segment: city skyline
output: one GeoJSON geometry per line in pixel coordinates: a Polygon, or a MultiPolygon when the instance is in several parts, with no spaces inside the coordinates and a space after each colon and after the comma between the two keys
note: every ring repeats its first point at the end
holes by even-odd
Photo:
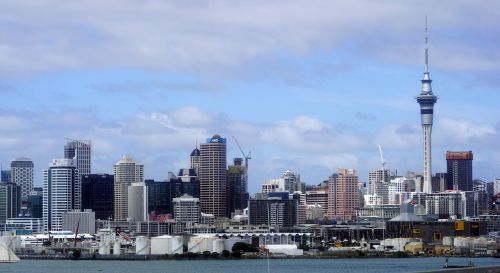
{"type": "Polygon", "coordinates": [[[446,171],[445,151],[474,151],[474,177],[490,181],[500,176],[500,148],[496,144],[500,139],[499,82],[496,78],[500,65],[500,56],[495,53],[499,4],[482,4],[462,2],[374,3],[367,1],[322,3],[314,2],[306,6],[280,1],[268,1],[239,4],[231,2],[165,3],[152,1],[142,5],[131,2],[100,4],[90,2],[80,5],[65,3],[55,8],[47,1],[40,4],[3,3],[0,49],[0,120],[3,125],[0,140],[0,161],[5,169],[13,158],[23,156],[32,158],[35,165],[35,186],[41,186],[42,175],[52,159],[60,158],[65,136],[92,140],[92,173],[112,173],[113,165],[126,153],[144,165],[144,178],[167,179],[167,172],[189,167],[189,155],[196,144],[217,133],[228,139],[228,162],[242,154],[230,137],[235,135],[245,152],[252,151],[252,158],[249,162],[249,193],[258,192],[263,181],[280,176],[286,169],[296,170],[307,184],[318,184],[340,168],[356,169],[361,180],[367,182],[368,172],[380,167],[378,144],[382,146],[389,170],[422,172],[422,144],[419,108],[415,101],[424,69],[424,21],[427,13],[429,20],[429,64],[439,104],[434,113],[432,167],[433,173],[446,171]]]}

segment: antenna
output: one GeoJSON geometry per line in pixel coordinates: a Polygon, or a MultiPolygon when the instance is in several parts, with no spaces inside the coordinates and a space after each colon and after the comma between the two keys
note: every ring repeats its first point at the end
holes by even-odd
{"type": "Polygon", "coordinates": [[[428,23],[427,14],[425,17],[425,72],[427,73],[429,72],[428,57],[428,23]]]}

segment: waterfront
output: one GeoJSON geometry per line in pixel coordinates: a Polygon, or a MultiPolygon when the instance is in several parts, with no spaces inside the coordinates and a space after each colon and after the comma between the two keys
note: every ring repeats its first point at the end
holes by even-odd
{"type": "MultiPolygon", "coordinates": [[[[147,273],[151,272],[188,273],[231,273],[235,272],[250,273],[267,272],[269,262],[269,272],[276,273],[285,273],[302,272],[315,273],[348,272],[381,273],[411,272],[441,269],[444,263],[444,257],[432,257],[430,258],[376,258],[354,259],[274,259],[268,260],[264,259],[252,260],[245,259],[239,260],[192,260],[184,261],[172,260],[150,261],[94,261],[88,260],[84,261],[62,260],[23,260],[14,264],[0,264],[0,273],[18,273],[25,272],[48,273],[68,272],[77,273],[107,272],[112,273],[147,273]]],[[[493,258],[451,258],[449,263],[455,265],[466,265],[470,260],[477,266],[485,266],[500,265],[500,260],[493,258]]]]}

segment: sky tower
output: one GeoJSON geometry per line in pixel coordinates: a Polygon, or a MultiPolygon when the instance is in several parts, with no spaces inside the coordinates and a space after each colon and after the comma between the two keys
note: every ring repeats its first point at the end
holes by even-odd
{"type": "Polygon", "coordinates": [[[431,180],[432,176],[431,151],[431,136],[433,120],[433,111],[434,105],[437,101],[437,97],[433,94],[431,85],[432,81],[430,77],[428,61],[428,46],[427,23],[427,19],[426,17],[425,38],[425,69],[422,81],[422,90],[420,94],[416,99],[420,106],[421,122],[423,131],[424,173],[424,179],[423,192],[428,193],[432,192],[431,180]]]}

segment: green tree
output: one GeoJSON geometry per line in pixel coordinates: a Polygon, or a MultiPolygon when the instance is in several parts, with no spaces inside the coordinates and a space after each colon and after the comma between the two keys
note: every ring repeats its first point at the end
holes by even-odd
{"type": "Polygon", "coordinates": [[[231,252],[227,250],[223,250],[222,252],[222,256],[226,258],[230,256],[231,254],[231,252]]]}

